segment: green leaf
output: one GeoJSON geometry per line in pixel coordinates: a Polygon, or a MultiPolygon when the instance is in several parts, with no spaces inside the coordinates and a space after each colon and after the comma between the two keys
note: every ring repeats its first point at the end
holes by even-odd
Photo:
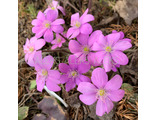
{"type": "Polygon", "coordinates": [[[30,88],[29,89],[31,90],[35,88],[36,86],[36,80],[32,80],[30,83],[30,88]]]}
{"type": "Polygon", "coordinates": [[[26,118],[28,114],[29,107],[25,106],[18,108],[18,120],[22,120],[26,118]]]}
{"type": "Polygon", "coordinates": [[[133,91],[133,86],[131,86],[131,85],[127,83],[123,83],[121,87],[121,89],[125,90],[125,92],[129,92],[128,93],[133,91]]]}

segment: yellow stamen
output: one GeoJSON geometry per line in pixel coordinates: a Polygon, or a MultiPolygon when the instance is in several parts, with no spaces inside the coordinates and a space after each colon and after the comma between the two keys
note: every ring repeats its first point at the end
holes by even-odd
{"type": "Polygon", "coordinates": [[[48,74],[49,73],[45,70],[43,70],[42,73],[43,76],[47,76],[48,74]]]}
{"type": "Polygon", "coordinates": [[[77,21],[75,25],[78,29],[79,28],[81,24],[79,24],[81,23],[77,21]]]}
{"type": "Polygon", "coordinates": [[[87,51],[88,53],[89,49],[88,47],[84,47],[83,49],[86,53],[87,51]]]}
{"type": "Polygon", "coordinates": [[[107,52],[110,52],[112,50],[110,46],[107,46],[106,49],[107,52]]]}
{"type": "Polygon", "coordinates": [[[34,50],[34,47],[30,47],[29,50],[31,52],[35,51],[34,50]]]}
{"type": "Polygon", "coordinates": [[[53,7],[50,8],[53,10],[55,10],[55,8],[53,7]]]}
{"type": "Polygon", "coordinates": [[[61,41],[61,39],[57,39],[57,42],[60,43],[61,41]]]}
{"type": "Polygon", "coordinates": [[[45,25],[46,28],[49,28],[50,26],[49,22],[48,24],[47,22],[45,25]]]}
{"type": "Polygon", "coordinates": [[[105,93],[105,91],[103,90],[99,90],[98,92],[100,96],[103,96],[105,93]]]}
{"type": "Polygon", "coordinates": [[[77,74],[78,73],[74,71],[71,73],[74,78],[77,74]]]}

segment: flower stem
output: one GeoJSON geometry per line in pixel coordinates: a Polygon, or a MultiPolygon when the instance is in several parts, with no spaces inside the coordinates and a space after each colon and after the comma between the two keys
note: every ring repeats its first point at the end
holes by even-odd
{"type": "Polygon", "coordinates": [[[72,54],[72,53],[65,50],[57,49],[55,50],[42,50],[42,52],[62,52],[70,54],[72,54]]]}
{"type": "Polygon", "coordinates": [[[65,40],[69,42],[69,40],[60,33],[58,34],[63,37],[65,40]]]}
{"type": "Polygon", "coordinates": [[[49,90],[45,85],[44,88],[47,92],[48,92],[50,96],[52,96],[56,98],[67,108],[68,106],[66,102],[54,92],[49,90]]]}

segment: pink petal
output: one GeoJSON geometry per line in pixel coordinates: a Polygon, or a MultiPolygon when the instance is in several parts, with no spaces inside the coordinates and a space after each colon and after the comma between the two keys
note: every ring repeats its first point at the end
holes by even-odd
{"type": "Polygon", "coordinates": [[[42,21],[38,19],[35,19],[30,23],[35,26],[40,26],[42,23],[42,21]]]}
{"type": "Polygon", "coordinates": [[[103,71],[105,70],[101,68],[97,68],[93,70],[91,78],[92,82],[99,88],[104,88],[104,87],[106,84],[108,80],[108,77],[105,71],[103,71]]]}
{"type": "Polygon", "coordinates": [[[90,78],[84,75],[80,75],[79,79],[83,82],[91,82],[90,78]]]}
{"type": "Polygon", "coordinates": [[[110,46],[117,42],[120,38],[120,33],[115,33],[107,35],[107,41],[110,46]]]}
{"type": "Polygon", "coordinates": [[[30,40],[30,44],[33,45],[34,45],[37,40],[37,38],[36,37],[32,37],[30,40]]]}
{"type": "Polygon", "coordinates": [[[84,53],[81,52],[78,52],[76,53],[73,54],[78,58],[84,53]]]}
{"type": "Polygon", "coordinates": [[[106,98],[105,100],[106,106],[106,110],[107,114],[113,109],[114,105],[112,101],[110,99],[106,98]]]}
{"type": "Polygon", "coordinates": [[[51,56],[49,55],[43,58],[43,66],[44,66],[46,70],[50,70],[54,62],[54,58],[51,56]]]}
{"type": "Polygon", "coordinates": [[[36,82],[37,86],[37,90],[41,92],[42,92],[43,89],[45,84],[45,80],[41,81],[43,80],[39,80],[37,81],[36,82]]]}
{"type": "Polygon", "coordinates": [[[106,46],[107,45],[107,41],[105,36],[102,34],[101,34],[97,42],[99,44],[102,46],[106,46]]]}
{"type": "Polygon", "coordinates": [[[92,26],[88,23],[83,24],[80,28],[80,32],[83,34],[87,34],[86,35],[90,34],[93,30],[92,26]]]}
{"type": "Polygon", "coordinates": [[[69,50],[73,53],[81,52],[81,48],[80,44],[76,41],[74,40],[70,40],[69,43],[69,50]]]}
{"type": "Polygon", "coordinates": [[[92,50],[95,51],[104,51],[103,45],[102,47],[100,44],[99,44],[95,42],[92,47],[92,50]]]}
{"type": "Polygon", "coordinates": [[[88,14],[84,16],[82,20],[81,18],[81,24],[83,24],[94,20],[94,16],[90,14],[88,14]]]}
{"type": "Polygon", "coordinates": [[[64,74],[62,75],[61,75],[59,79],[62,85],[63,84],[65,83],[69,80],[68,75],[64,74]]]}
{"type": "Polygon", "coordinates": [[[89,9],[87,8],[81,17],[80,16],[80,21],[82,21],[82,20],[87,14],[89,9]]]}
{"type": "Polygon", "coordinates": [[[25,60],[26,64],[29,56],[29,54],[25,54],[25,60]]]}
{"type": "Polygon", "coordinates": [[[66,22],[62,19],[56,19],[53,23],[52,21],[52,25],[57,25],[64,24],[66,22]]]}
{"type": "Polygon", "coordinates": [[[60,91],[61,89],[58,85],[54,83],[50,80],[49,79],[46,81],[46,85],[49,90],[52,91],[57,92],[55,91],[60,91]]]}
{"type": "Polygon", "coordinates": [[[64,30],[64,28],[60,25],[52,25],[51,28],[55,33],[62,33],[64,30]]]}
{"type": "Polygon", "coordinates": [[[91,66],[90,66],[89,62],[82,62],[78,65],[78,69],[79,73],[85,73],[89,71],[91,66]]]}
{"type": "Polygon", "coordinates": [[[120,89],[121,90],[118,90],[110,91],[108,96],[112,101],[117,102],[121,100],[124,96],[125,91],[120,89]]]}
{"type": "Polygon", "coordinates": [[[74,88],[76,85],[75,81],[71,79],[66,83],[66,86],[65,84],[66,90],[67,92],[74,88]]]}
{"type": "Polygon", "coordinates": [[[123,52],[119,51],[113,51],[111,54],[111,55],[113,59],[117,64],[124,65],[128,64],[128,58],[123,52]]]}
{"type": "Polygon", "coordinates": [[[35,37],[39,38],[43,36],[46,31],[46,29],[40,29],[40,31],[35,34],[35,37]]]}
{"type": "Polygon", "coordinates": [[[65,10],[62,6],[58,6],[57,9],[59,9],[62,13],[65,17],[65,10]]]}
{"type": "Polygon", "coordinates": [[[107,107],[106,109],[106,103],[100,100],[100,99],[97,101],[96,110],[96,115],[100,116],[104,116],[103,115],[106,111],[107,107]]]}
{"type": "Polygon", "coordinates": [[[42,67],[43,66],[42,61],[42,52],[41,51],[37,51],[34,55],[34,60],[35,68],[36,70],[36,66],[41,66],[42,67]]]}
{"type": "Polygon", "coordinates": [[[52,5],[55,7],[53,8],[57,8],[58,2],[58,1],[53,0],[52,3],[52,5]]]}
{"type": "Polygon", "coordinates": [[[97,99],[96,98],[96,93],[93,93],[89,94],[83,94],[79,96],[79,98],[84,104],[89,105],[93,104],[97,99]]]}
{"type": "Polygon", "coordinates": [[[73,70],[77,70],[78,66],[78,61],[76,57],[77,56],[71,55],[68,57],[68,63],[71,69],[72,67],[73,70]]]}
{"type": "Polygon", "coordinates": [[[30,54],[28,60],[27,64],[32,67],[34,67],[35,63],[34,62],[34,55],[36,52],[35,50],[34,52],[30,54]]]}
{"type": "Polygon", "coordinates": [[[121,40],[122,41],[118,41],[113,47],[114,50],[119,50],[123,51],[132,47],[132,44],[130,42],[121,40]]]}
{"type": "Polygon", "coordinates": [[[77,90],[82,93],[89,93],[87,94],[92,93],[96,93],[97,88],[95,86],[89,82],[81,82],[78,86],[77,90]]]}
{"type": "Polygon", "coordinates": [[[67,34],[67,38],[68,38],[74,33],[75,29],[73,29],[72,27],[68,29],[67,34]]]}
{"type": "Polygon", "coordinates": [[[42,21],[44,21],[46,18],[44,14],[45,13],[43,13],[40,11],[39,11],[37,16],[37,20],[38,19],[42,21]]]}
{"type": "Polygon", "coordinates": [[[121,40],[125,41],[131,42],[131,39],[126,38],[121,40]]]}
{"type": "Polygon", "coordinates": [[[32,32],[34,33],[38,33],[43,30],[42,27],[38,26],[36,26],[32,28],[32,32]]]}
{"type": "Polygon", "coordinates": [[[47,30],[44,35],[44,37],[45,41],[50,42],[53,40],[53,32],[49,30],[47,30]]]}
{"type": "Polygon", "coordinates": [[[106,72],[107,72],[111,71],[112,67],[112,59],[110,54],[108,53],[107,52],[104,56],[103,61],[103,65],[106,72]]]}
{"type": "Polygon", "coordinates": [[[57,12],[54,10],[49,10],[46,14],[47,20],[53,22],[58,16],[57,17],[57,12]]]}
{"type": "Polygon", "coordinates": [[[48,80],[49,80],[55,84],[60,84],[61,82],[57,79],[53,78],[55,77],[48,76],[47,79],[48,80]]]}
{"type": "Polygon", "coordinates": [[[79,41],[81,45],[87,45],[88,41],[89,35],[81,34],[81,33],[76,37],[78,41],[78,43],[79,41]]]}
{"type": "Polygon", "coordinates": [[[58,46],[59,45],[54,45],[50,48],[53,50],[57,48],[58,46]]]}
{"type": "Polygon", "coordinates": [[[57,81],[60,77],[61,76],[59,71],[57,70],[48,70],[48,76],[52,79],[56,79],[57,81]]]}
{"type": "Polygon", "coordinates": [[[67,64],[63,63],[60,63],[59,66],[59,70],[63,73],[67,73],[70,69],[70,68],[67,64]]]}
{"type": "MultiPolygon", "coordinates": [[[[83,54],[83,53],[76,59],[78,59],[78,63],[80,63],[86,61],[86,54],[83,54]]],[[[75,56],[77,55],[75,54],[74,54],[75,56]]],[[[78,54],[79,54],[79,53],[78,52],[78,54]]]]}
{"type": "Polygon", "coordinates": [[[77,85],[79,85],[82,81],[78,78],[75,79],[77,85]]]}
{"type": "Polygon", "coordinates": [[[117,33],[117,31],[115,30],[113,30],[112,33],[117,33]]]}
{"type": "Polygon", "coordinates": [[[120,33],[120,40],[124,38],[124,34],[121,30],[119,33],[120,33]]]}
{"type": "Polygon", "coordinates": [[[79,18],[79,13],[76,13],[72,15],[71,18],[71,24],[73,20],[78,20],[79,18]]]}
{"type": "Polygon", "coordinates": [[[105,51],[99,51],[98,53],[97,51],[94,59],[96,59],[97,64],[98,63],[101,63],[104,58],[104,57],[106,53],[105,51]]]}
{"type": "Polygon", "coordinates": [[[122,79],[119,75],[115,75],[111,80],[109,80],[105,86],[105,89],[110,90],[117,90],[121,87],[123,79],[122,81],[122,79]]]}
{"type": "Polygon", "coordinates": [[[94,44],[93,43],[97,41],[102,33],[102,31],[101,30],[97,30],[93,32],[90,36],[88,40],[88,44],[90,47],[94,44]]]}
{"type": "Polygon", "coordinates": [[[35,49],[38,50],[42,48],[45,44],[45,40],[43,39],[38,39],[35,43],[35,49]]]}
{"type": "Polygon", "coordinates": [[[89,61],[90,65],[95,66],[100,66],[101,62],[100,64],[98,61],[99,58],[96,57],[96,53],[90,52],[87,57],[88,61],[89,61]]]}
{"type": "Polygon", "coordinates": [[[75,29],[72,35],[69,39],[77,37],[79,35],[80,31],[79,29],[75,29]]]}

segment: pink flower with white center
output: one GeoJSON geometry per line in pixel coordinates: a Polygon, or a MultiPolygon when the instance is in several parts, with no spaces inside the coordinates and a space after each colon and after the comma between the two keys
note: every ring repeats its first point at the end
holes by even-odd
{"type": "MultiPolygon", "coordinates": [[[[52,50],[58,47],[61,47],[63,42],[64,44],[66,41],[62,36],[58,34],[56,34],[56,39],[51,42],[51,44],[55,44],[51,47],[52,50]]],[[[65,37],[66,37],[66,33],[65,34],[61,34],[65,37]]]]}
{"type": "Polygon", "coordinates": [[[46,14],[49,10],[53,10],[57,12],[57,16],[58,14],[58,9],[61,11],[64,16],[65,16],[65,9],[63,7],[58,4],[58,1],[52,0],[52,2],[44,12],[46,14]]]}
{"type": "Polygon", "coordinates": [[[34,56],[35,68],[37,76],[36,78],[37,88],[38,91],[42,92],[43,89],[45,84],[46,84],[47,88],[52,91],[59,91],[62,89],[56,84],[60,84],[59,77],[60,79],[60,74],[58,70],[51,70],[51,66],[52,67],[54,62],[54,58],[53,57],[49,55],[45,57],[42,60],[42,55],[41,51],[37,51],[39,52],[36,52],[34,56]]]}
{"type": "Polygon", "coordinates": [[[90,14],[86,14],[88,13],[88,8],[79,19],[79,13],[76,13],[71,16],[71,25],[72,27],[68,29],[67,33],[67,37],[68,39],[70,35],[71,36],[70,39],[73,38],[77,37],[79,34],[85,34],[85,35],[89,34],[93,31],[92,26],[88,23],[86,23],[94,20],[94,16],[90,14]]]}
{"type": "Polygon", "coordinates": [[[97,41],[102,33],[100,30],[97,30],[93,32],[90,36],[88,35],[82,35],[82,34],[77,36],[78,43],[76,40],[70,40],[69,45],[69,50],[77,57],[79,61],[83,61],[87,59],[89,61],[90,65],[97,66],[98,66],[97,62],[95,58],[95,54],[92,50],[93,43],[97,41]]]}
{"type": "Polygon", "coordinates": [[[77,85],[75,84],[79,85],[80,82],[90,82],[90,79],[86,76],[82,75],[82,74],[87,72],[87,70],[88,72],[90,68],[90,64],[86,61],[79,63],[74,55],[70,55],[68,59],[68,61],[69,65],[68,65],[64,63],[60,63],[59,66],[59,70],[63,73],[65,74],[61,75],[60,80],[60,81],[62,84],[66,83],[65,88],[66,86],[66,91],[70,91],[72,89],[77,85]]]}
{"type": "Polygon", "coordinates": [[[119,75],[115,75],[112,79],[108,81],[108,77],[105,71],[101,68],[95,68],[92,73],[91,80],[93,83],[94,84],[87,82],[81,82],[78,86],[77,90],[84,94],[79,96],[79,98],[84,104],[89,105],[90,105],[97,101],[96,108],[96,113],[98,116],[102,116],[106,111],[107,113],[107,114],[112,110],[114,105],[112,101],[116,102],[121,100],[124,96],[125,91],[121,89],[118,89],[121,87],[122,83],[122,79],[119,75]]]}
{"type": "Polygon", "coordinates": [[[93,51],[97,51],[96,55],[96,59],[97,58],[99,63],[103,62],[103,65],[106,72],[108,72],[113,68],[118,66],[114,66],[116,65],[124,65],[128,64],[128,57],[121,51],[123,51],[130,48],[131,46],[132,48],[132,44],[128,41],[120,38],[123,38],[121,37],[121,33],[113,33],[111,34],[110,34],[106,36],[105,37],[102,33],[100,36],[98,40],[99,41],[96,41],[93,45],[92,49],[93,51]]]}
{"type": "Polygon", "coordinates": [[[34,66],[34,60],[33,62],[34,54],[35,54],[37,50],[41,49],[45,44],[45,40],[43,39],[38,39],[38,41],[36,37],[32,37],[30,40],[30,42],[28,38],[26,40],[25,46],[24,44],[23,47],[25,55],[25,60],[28,65],[33,66],[34,66]]]}
{"type": "Polygon", "coordinates": [[[32,25],[34,25],[33,29],[32,27],[32,32],[36,34],[34,35],[38,38],[42,37],[43,36],[44,36],[44,40],[48,42],[51,42],[53,39],[53,32],[57,33],[61,33],[65,30],[64,29],[60,24],[64,24],[66,22],[62,19],[56,19],[58,16],[56,11],[50,10],[49,10],[46,15],[40,11],[39,12],[37,16],[37,19],[35,19],[32,21],[32,25]]]}

